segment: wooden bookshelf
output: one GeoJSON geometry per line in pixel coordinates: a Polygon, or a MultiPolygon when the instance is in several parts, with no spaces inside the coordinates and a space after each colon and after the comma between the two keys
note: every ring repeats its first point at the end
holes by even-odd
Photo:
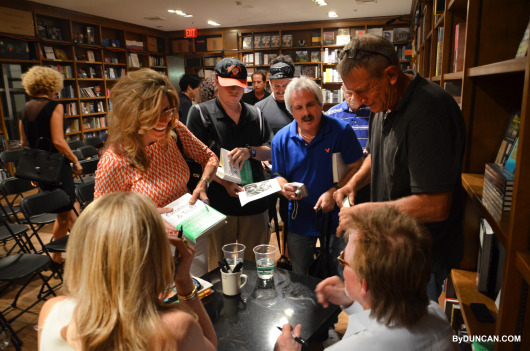
{"type": "MultiPolygon", "coordinates": [[[[465,216],[466,244],[478,242],[478,225],[479,217],[485,218],[506,250],[500,303],[497,318],[492,330],[476,324],[473,316],[465,305],[480,297],[474,282],[473,272],[452,271],[451,279],[459,291],[457,295],[464,300],[464,320],[471,335],[522,335],[522,343],[495,343],[495,350],[530,349],[530,301],[528,291],[530,280],[530,218],[528,212],[530,202],[530,57],[514,58],[530,17],[530,3],[526,0],[507,0],[502,2],[485,0],[447,0],[442,22],[435,20],[431,2],[413,0],[413,13],[420,12],[419,27],[414,29],[416,46],[415,66],[423,76],[444,86],[446,82],[461,84],[460,104],[466,126],[467,136],[466,151],[464,156],[462,182],[468,196],[465,216]],[[493,216],[482,200],[485,164],[494,161],[510,116],[516,111],[521,111],[521,120],[511,210],[503,213],[500,218],[493,216]],[[423,33],[433,33],[434,27],[444,25],[442,71],[435,77],[432,65],[438,49],[432,42],[435,38],[423,33]],[[455,70],[455,46],[456,26],[461,23],[465,24],[465,43],[461,50],[462,58],[461,69],[455,70]]],[[[476,257],[466,257],[467,261],[476,262],[476,257]]],[[[478,252],[478,248],[471,250],[465,252],[478,252]]]]}

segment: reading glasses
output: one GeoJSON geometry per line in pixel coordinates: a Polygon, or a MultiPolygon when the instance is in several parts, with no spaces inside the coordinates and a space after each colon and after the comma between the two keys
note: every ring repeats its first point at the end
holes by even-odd
{"type": "Polygon", "coordinates": [[[338,263],[345,267],[348,266],[350,267],[351,266],[344,258],[344,249],[339,255],[337,258],[338,263]]]}

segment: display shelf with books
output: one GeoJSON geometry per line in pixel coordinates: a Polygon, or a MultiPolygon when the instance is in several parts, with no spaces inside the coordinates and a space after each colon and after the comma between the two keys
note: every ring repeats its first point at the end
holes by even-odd
{"type": "Polygon", "coordinates": [[[125,47],[125,31],[121,29],[112,28],[104,26],[101,26],[101,46],[105,47],[117,49],[121,48],[124,49],[125,47]]]}
{"type": "Polygon", "coordinates": [[[55,17],[36,14],[35,18],[37,35],[40,38],[47,41],[60,41],[71,42],[72,38],[70,28],[70,21],[67,19],[55,17]]]}
{"type": "Polygon", "coordinates": [[[139,51],[147,50],[146,42],[148,37],[144,34],[131,31],[125,31],[125,46],[127,49],[134,50],[141,50],[139,51]]]}
{"type": "MultiPolygon", "coordinates": [[[[444,31],[442,64],[440,75],[435,75],[433,63],[436,53],[433,49],[433,42],[426,39],[419,47],[415,64],[420,74],[432,80],[438,77],[441,85],[449,90],[446,82],[459,85],[461,91],[460,104],[467,131],[467,143],[463,163],[463,185],[468,195],[465,216],[467,243],[473,243],[478,234],[478,225],[468,225],[472,223],[479,223],[478,215],[483,216],[491,226],[496,236],[505,248],[506,255],[499,309],[494,330],[495,335],[522,335],[530,323],[528,288],[530,277],[523,259],[530,244],[530,219],[528,212],[530,197],[526,189],[530,188],[530,130],[530,61],[528,56],[515,57],[530,20],[530,2],[523,0],[508,0],[501,2],[486,2],[479,0],[453,0],[448,2],[442,15],[444,31]],[[498,211],[487,204],[493,200],[484,191],[484,182],[488,191],[488,180],[484,180],[485,165],[496,161],[506,127],[515,111],[520,111],[520,126],[517,154],[515,158],[511,204],[505,207],[510,211],[498,211]]],[[[436,22],[433,12],[426,10],[431,4],[415,0],[412,7],[416,9],[420,4],[424,4],[419,24],[430,23],[426,29],[414,30],[417,39],[423,32],[434,33],[436,22]]],[[[514,346],[507,343],[495,343],[495,350],[509,350],[514,346]]],[[[527,350],[530,346],[530,340],[524,338],[517,347],[527,350]]],[[[466,324],[472,331],[474,322],[467,319],[466,324]]]]}
{"type": "Polygon", "coordinates": [[[80,44],[95,45],[101,43],[100,30],[100,26],[88,23],[79,22],[75,21],[71,21],[71,26],[73,41],[80,44]]]}

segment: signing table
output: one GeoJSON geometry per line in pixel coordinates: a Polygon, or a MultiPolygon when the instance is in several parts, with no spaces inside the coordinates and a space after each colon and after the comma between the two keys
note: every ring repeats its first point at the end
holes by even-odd
{"type": "Polygon", "coordinates": [[[215,328],[218,340],[218,351],[231,350],[272,351],[277,338],[281,333],[276,327],[289,322],[293,327],[298,323],[302,324],[302,336],[309,344],[315,339],[317,332],[324,331],[327,336],[327,326],[340,311],[340,307],[334,306],[325,309],[317,302],[314,290],[320,280],[310,276],[298,274],[275,267],[273,280],[260,280],[257,275],[255,262],[244,261],[243,273],[248,275],[248,281],[239,296],[229,297],[222,294],[219,268],[201,277],[211,282],[215,292],[202,300],[215,328]]]}

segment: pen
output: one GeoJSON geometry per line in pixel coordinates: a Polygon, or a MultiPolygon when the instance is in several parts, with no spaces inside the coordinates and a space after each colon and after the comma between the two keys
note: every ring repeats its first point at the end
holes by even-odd
{"type": "Polygon", "coordinates": [[[178,230],[178,238],[181,239],[182,239],[183,233],[183,227],[182,224],[178,230]]]}
{"type": "Polygon", "coordinates": [[[228,273],[228,272],[225,267],[223,263],[220,261],[218,261],[218,264],[222,272],[223,271],[224,273],[228,273]]]}
{"type": "MultiPolygon", "coordinates": [[[[291,333],[292,335],[293,340],[294,340],[302,345],[305,345],[306,340],[302,338],[294,335],[295,334],[291,333]]],[[[282,327],[277,326],[277,328],[281,331],[283,331],[282,327]]]]}
{"type": "Polygon", "coordinates": [[[223,257],[223,262],[226,268],[227,272],[228,273],[232,273],[232,270],[231,272],[230,267],[226,259],[224,258],[223,257]]]}
{"type": "Polygon", "coordinates": [[[243,262],[239,262],[234,268],[232,272],[232,273],[236,273],[239,272],[243,265],[243,262]]]}

